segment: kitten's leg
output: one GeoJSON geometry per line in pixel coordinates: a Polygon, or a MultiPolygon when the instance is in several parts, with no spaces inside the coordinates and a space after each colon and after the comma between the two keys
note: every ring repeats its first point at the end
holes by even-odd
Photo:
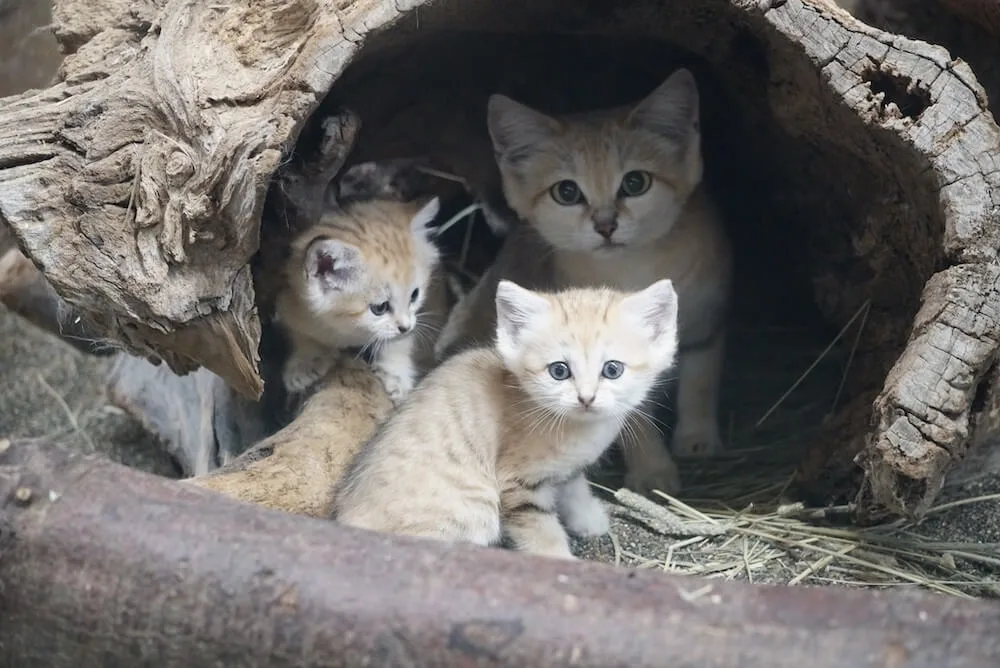
{"type": "Polygon", "coordinates": [[[723,443],[719,433],[718,418],[718,407],[725,342],[725,333],[720,331],[708,345],[678,352],[677,420],[672,441],[673,454],[683,457],[708,457],[722,451],[723,443]]]}
{"type": "Polygon", "coordinates": [[[523,506],[506,515],[504,522],[504,532],[514,545],[517,550],[540,555],[568,559],[576,559],[570,549],[568,536],[556,513],[536,506],[523,506]]]}
{"type": "Polygon", "coordinates": [[[414,340],[412,336],[405,336],[386,343],[373,362],[373,369],[382,382],[391,400],[395,403],[400,402],[415,386],[416,370],[413,358],[414,350],[414,340]]]}
{"type": "MultiPolygon", "coordinates": [[[[625,486],[640,494],[648,495],[655,489],[670,494],[676,494],[681,488],[679,472],[656,425],[647,418],[632,419],[630,429],[624,431],[620,437],[626,467],[625,486]]],[[[655,407],[648,403],[643,410],[648,414],[652,414],[655,407]]]]}
{"type": "Polygon", "coordinates": [[[307,339],[298,338],[291,341],[290,352],[282,373],[282,377],[287,391],[293,395],[307,389],[320,379],[325,376],[332,366],[332,352],[322,346],[307,339]]]}
{"type": "Polygon", "coordinates": [[[609,517],[601,501],[594,496],[584,474],[579,474],[562,485],[558,493],[557,500],[558,514],[568,530],[575,535],[583,537],[597,536],[606,534],[610,527],[609,517]]]}

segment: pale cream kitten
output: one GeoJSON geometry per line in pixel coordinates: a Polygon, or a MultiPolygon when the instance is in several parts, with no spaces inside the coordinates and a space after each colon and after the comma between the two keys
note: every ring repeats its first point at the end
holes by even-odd
{"type": "Polygon", "coordinates": [[[295,238],[286,268],[286,285],[276,298],[276,317],[289,334],[291,352],[282,377],[289,392],[297,393],[305,390],[328,372],[337,351],[348,348],[371,349],[374,367],[394,402],[402,399],[415,384],[414,333],[433,273],[438,265],[439,253],[428,227],[440,210],[437,197],[424,204],[387,200],[356,201],[344,209],[329,209],[320,222],[295,238]]]}
{"type": "MultiPolygon", "coordinates": [[[[711,455],[721,448],[717,409],[725,337],[724,322],[731,282],[731,251],[720,216],[701,184],[703,170],[700,146],[699,97],[692,73],[682,68],[635,106],[554,119],[497,94],[490,99],[488,121],[508,202],[527,225],[515,230],[485,278],[456,306],[436,345],[439,359],[463,347],[488,340],[491,333],[492,301],[498,280],[507,277],[531,286],[606,286],[632,291],[664,277],[673,280],[680,302],[677,415],[672,446],[675,455],[711,455]]],[[[681,482],[656,426],[646,420],[625,446],[626,485],[638,491],[677,491],[681,482]]],[[[644,412],[650,413],[665,397],[652,397],[644,412]]]]}
{"type": "Polygon", "coordinates": [[[485,545],[497,544],[505,535],[518,550],[572,559],[565,527],[578,536],[605,534],[610,524],[602,503],[592,495],[584,474],[614,441],[662,375],[673,363],[676,350],[677,297],[670,282],[665,280],[631,295],[606,289],[578,289],[552,293],[532,292],[506,280],[499,284],[495,300],[497,319],[495,347],[465,350],[432,371],[359,454],[347,473],[334,501],[336,519],[346,524],[373,530],[485,545]]]}

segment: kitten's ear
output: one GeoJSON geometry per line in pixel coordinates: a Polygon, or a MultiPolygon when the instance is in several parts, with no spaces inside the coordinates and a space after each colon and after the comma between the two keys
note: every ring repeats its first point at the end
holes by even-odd
{"type": "Polygon", "coordinates": [[[677,336],[678,322],[678,298],[671,281],[664,279],[655,283],[643,290],[628,296],[622,301],[621,309],[626,318],[645,330],[650,332],[654,340],[659,340],[666,336],[673,338],[677,336]]]}
{"type": "Polygon", "coordinates": [[[324,292],[343,290],[350,287],[360,279],[363,267],[363,259],[359,250],[355,247],[333,239],[320,238],[311,243],[306,250],[305,267],[307,282],[317,283],[324,292]]]}
{"type": "Polygon", "coordinates": [[[509,280],[501,280],[498,285],[496,294],[497,328],[498,345],[502,346],[516,342],[525,327],[548,314],[551,308],[550,302],[540,295],[524,288],[509,280]]]}
{"type": "Polygon", "coordinates": [[[630,112],[629,120],[681,145],[686,145],[699,131],[699,95],[696,82],[691,72],[686,69],[678,69],[630,112]]]}
{"type": "Polygon", "coordinates": [[[439,198],[435,196],[420,209],[411,220],[411,231],[415,236],[426,237],[428,234],[430,225],[436,218],[440,211],[440,203],[439,198]]]}
{"type": "Polygon", "coordinates": [[[500,155],[522,154],[559,131],[561,125],[554,119],[500,94],[494,94],[488,99],[487,124],[495,152],[500,155]]]}

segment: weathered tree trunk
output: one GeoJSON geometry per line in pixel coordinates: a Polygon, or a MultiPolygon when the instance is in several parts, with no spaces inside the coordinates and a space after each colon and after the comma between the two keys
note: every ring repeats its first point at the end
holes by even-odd
{"type": "Polygon", "coordinates": [[[22,668],[144,668],[378,666],[731,666],[771,668],[992,666],[1000,662],[1000,608],[995,604],[920,594],[755,586],[617,569],[606,565],[548,559],[503,551],[371,533],[217,498],[213,493],[35,442],[17,442],[0,448],[0,608],[3,612],[0,665],[22,668]]]}
{"type": "MultiPolygon", "coordinates": [[[[364,42],[360,58],[374,62],[385,49],[430,41],[442,31],[530,33],[545,29],[623,38],[623,53],[642,38],[666,39],[699,58],[735,100],[730,112],[748,127],[747,161],[733,162],[737,184],[761,203],[762,216],[747,224],[749,237],[768,227],[799,244],[789,256],[812,285],[820,308],[833,324],[844,324],[867,303],[871,305],[850,387],[854,399],[839,410],[828,439],[818,445],[803,472],[803,483],[823,497],[858,493],[860,519],[920,514],[930,505],[946,473],[977,437],[997,430],[991,407],[1000,297],[997,265],[1000,134],[972,70],[939,47],[890,35],[860,23],[828,0],[709,0],[668,3],[637,0],[609,5],[558,0],[503,2],[399,2],[308,0],[209,3],[181,0],[134,2],[56,0],[54,29],[68,53],[57,85],[0,101],[0,215],[58,292],[101,327],[104,336],[183,373],[203,365],[244,394],[256,398],[263,388],[257,362],[260,327],[249,262],[258,248],[260,216],[269,179],[333,83],[364,42]]],[[[457,71],[445,78],[454,85],[473,82],[477,74],[457,71]]],[[[446,63],[459,68],[463,59],[450,55],[446,63]]],[[[380,103],[389,110],[392,92],[380,103]]]]}

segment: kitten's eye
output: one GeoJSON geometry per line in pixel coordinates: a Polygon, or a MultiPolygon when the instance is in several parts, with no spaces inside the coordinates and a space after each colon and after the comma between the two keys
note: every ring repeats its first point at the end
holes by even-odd
{"type": "Polygon", "coordinates": [[[559,361],[551,363],[548,367],[548,371],[552,378],[558,381],[568,380],[572,376],[569,366],[565,362],[559,361]]]}
{"type": "Polygon", "coordinates": [[[414,289],[411,295],[410,300],[410,304],[415,303],[419,296],[419,288],[416,289],[414,289]]]}
{"type": "Polygon", "coordinates": [[[387,313],[390,309],[390,301],[384,301],[384,302],[370,305],[370,311],[376,316],[381,316],[387,313]]]}
{"type": "Polygon", "coordinates": [[[583,195],[578,185],[573,180],[564,180],[557,183],[550,188],[550,193],[553,199],[559,204],[565,206],[570,206],[578,204],[584,201],[583,195]]]}
{"type": "Polygon", "coordinates": [[[636,197],[641,195],[648,191],[652,184],[652,177],[650,173],[645,171],[636,170],[628,172],[623,176],[619,192],[622,197],[636,197]]]}
{"type": "Polygon", "coordinates": [[[603,365],[602,372],[603,377],[611,380],[619,378],[623,374],[625,367],[624,363],[614,360],[609,360],[603,365]]]}

